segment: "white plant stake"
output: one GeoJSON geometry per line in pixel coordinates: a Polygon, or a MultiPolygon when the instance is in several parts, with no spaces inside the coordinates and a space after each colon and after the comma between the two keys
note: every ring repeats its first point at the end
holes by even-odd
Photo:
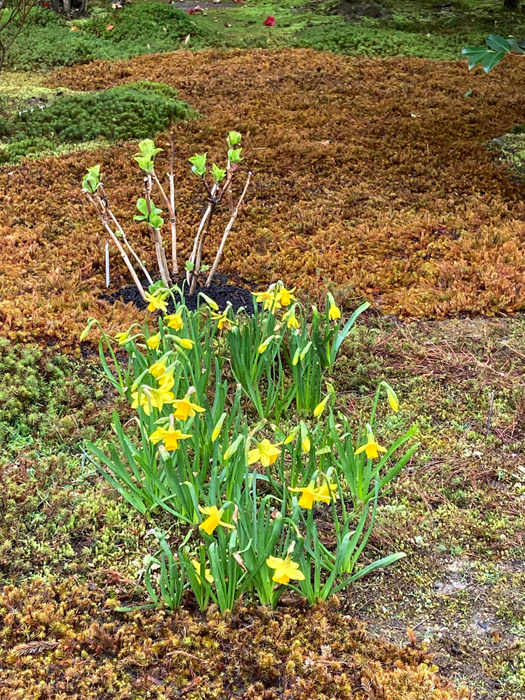
{"type": "Polygon", "coordinates": [[[107,289],[110,285],[110,268],[109,247],[109,242],[107,242],[105,246],[105,259],[106,281],[106,287],[107,289]]]}

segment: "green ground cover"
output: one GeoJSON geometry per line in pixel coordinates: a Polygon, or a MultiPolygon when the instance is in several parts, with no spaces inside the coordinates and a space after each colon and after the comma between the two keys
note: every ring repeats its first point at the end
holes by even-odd
{"type": "Polygon", "coordinates": [[[75,93],[71,91],[36,90],[31,98],[23,100],[26,85],[17,93],[4,97],[4,116],[0,115],[0,138],[4,142],[0,149],[0,162],[16,162],[31,154],[54,154],[68,151],[75,145],[86,147],[96,144],[144,138],[168,128],[170,124],[196,114],[189,109],[187,104],[179,99],[177,91],[167,85],[144,81],[129,84],[94,93],[75,93]]]}
{"type": "Polygon", "coordinates": [[[457,0],[439,5],[432,0],[373,0],[361,2],[310,2],[290,0],[277,4],[271,0],[247,0],[235,5],[203,2],[204,13],[190,16],[185,12],[198,4],[183,0],[179,8],[157,2],[135,2],[119,10],[108,9],[106,5],[95,4],[86,18],[68,21],[41,7],[34,10],[7,59],[6,68],[10,70],[46,70],[50,67],[86,63],[93,60],[126,58],[138,54],[172,50],[183,47],[198,49],[206,47],[244,48],[296,46],[354,55],[383,56],[417,56],[435,59],[457,59],[465,46],[482,43],[486,35],[492,32],[520,37],[525,33],[525,14],[505,12],[501,4],[486,0],[457,0]],[[269,15],[275,17],[275,26],[267,27],[263,23],[269,15]]]}

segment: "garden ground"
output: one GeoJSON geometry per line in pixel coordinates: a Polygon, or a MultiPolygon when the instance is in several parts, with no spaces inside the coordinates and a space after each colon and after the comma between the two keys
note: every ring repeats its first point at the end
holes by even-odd
{"type": "MultiPolygon", "coordinates": [[[[318,610],[318,635],[302,642],[305,654],[299,658],[288,644],[307,612],[287,603],[275,614],[285,630],[276,647],[265,637],[257,656],[249,655],[238,666],[238,697],[281,697],[286,687],[298,682],[307,697],[382,697],[384,692],[403,699],[418,686],[421,698],[439,698],[428,689],[437,681],[429,667],[434,663],[442,676],[475,690],[477,698],[521,698],[524,672],[524,541],[523,498],[525,493],[523,399],[525,325],[522,318],[404,322],[371,315],[361,326],[340,360],[337,382],[338,403],[357,416],[368,411],[376,377],[383,377],[397,387],[403,402],[400,413],[385,419],[383,437],[386,442],[417,421],[422,446],[412,464],[380,506],[377,527],[366,555],[371,559],[400,549],[408,554],[402,563],[349,589],[329,611],[318,610]],[[414,636],[431,653],[426,668],[411,646],[401,656],[381,638],[404,645],[414,636]],[[378,640],[370,642],[349,619],[363,620],[378,640]],[[332,669],[322,679],[305,671],[311,654],[315,668],[332,669]],[[378,696],[359,691],[357,678],[369,682],[378,696]],[[266,678],[266,694],[257,684],[266,678]]],[[[64,697],[88,697],[103,690],[109,698],[146,697],[160,687],[189,688],[187,698],[223,697],[231,681],[223,656],[237,643],[237,631],[260,625],[248,610],[221,627],[215,617],[200,623],[177,617],[112,612],[117,604],[143,604],[142,557],[154,548],[147,524],[115,496],[79,452],[84,439],[104,438],[114,400],[95,366],[20,346],[14,350],[4,343],[0,367],[7,380],[1,418],[4,441],[0,575],[17,586],[4,602],[4,670],[0,678],[15,698],[39,697],[32,682],[64,684],[64,697]],[[173,672],[167,653],[173,646],[188,655],[173,672]],[[137,636],[137,624],[146,629],[135,645],[127,638],[137,636]],[[200,660],[211,657],[213,672],[202,668],[200,660]],[[137,686],[144,695],[130,695],[137,686]],[[225,667],[225,678],[214,674],[225,667]]]]}
{"type": "MultiPolygon", "coordinates": [[[[124,221],[130,219],[139,184],[133,165],[134,144],[121,144],[7,167],[0,171],[0,187],[5,203],[0,212],[0,320],[5,341],[0,345],[1,409],[0,580],[8,585],[1,606],[0,698],[33,698],[223,697],[268,698],[294,697],[419,698],[469,697],[467,692],[431,690],[441,677],[472,688],[478,698],[512,700],[525,695],[524,391],[525,269],[523,185],[486,145],[523,121],[524,66],[510,61],[488,77],[461,64],[412,58],[356,59],[302,49],[164,54],[63,69],[43,80],[47,89],[101,89],[135,80],[162,80],[174,87],[202,116],[175,126],[181,221],[188,229],[198,217],[198,202],[183,163],[196,149],[214,151],[232,126],[245,134],[246,160],[255,173],[253,190],[225,260],[225,272],[254,286],[281,278],[314,301],[329,286],[348,313],[364,295],[375,304],[345,349],[336,377],[338,401],[357,415],[366,414],[376,382],[385,378],[399,390],[403,410],[385,420],[385,441],[417,422],[422,445],[415,459],[380,505],[379,521],[367,554],[371,560],[395,550],[408,553],[403,562],[354,586],[331,607],[314,612],[318,634],[301,634],[310,614],[288,601],[274,616],[242,609],[230,620],[142,612],[114,613],[118,603],[145,603],[141,577],[144,555],[154,548],[145,523],[114,495],[82,455],[84,439],[104,440],[114,399],[92,359],[80,363],[78,336],[88,316],[95,316],[113,332],[144,316],[136,309],[104,301],[103,237],[79,190],[86,167],[101,162],[106,187],[124,221]],[[233,668],[228,665],[249,634],[259,644],[233,668]],[[351,618],[366,622],[372,641],[351,618]],[[402,652],[380,639],[408,645],[402,652]],[[428,647],[428,659],[413,644],[428,647]],[[301,641],[301,655],[290,643],[301,641]]],[[[131,237],[140,245],[144,234],[132,226],[131,237]]],[[[114,271],[115,287],[124,280],[114,271]]]]}
{"type": "MultiPolygon", "coordinates": [[[[501,136],[524,118],[523,103],[517,86],[523,82],[525,65],[508,63],[494,76],[466,72],[464,64],[408,59],[351,59],[309,51],[279,51],[178,53],[68,68],[53,74],[46,84],[76,89],[99,89],[139,79],[162,80],[179,90],[180,96],[201,112],[201,118],[176,125],[177,191],[182,231],[194,225],[199,213],[194,182],[183,164],[196,149],[215,153],[232,123],[244,134],[247,157],[254,172],[254,186],[243,216],[243,235],[232,239],[223,270],[258,285],[281,277],[313,297],[329,283],[336,285],[340,302],[352,305],[361,295],[370,298],[382,312],[411,317],[435,317],[468,312],[489,313],[518,311],[524,305],[523,187],[486,147],[487,141],[501,136]]],[[[119,216],[131,220],[132,202],[140,186],[133,165],[134,144],[121,144],[109,148],[66,155],[1,170],[0,187],[6,194],[0,220],[4,244],[0,253],[1,286],[0,319],[7,336],[17,340],[43,339],[73,347],[88,315],[98,316],[112,326],[127,323],[136,313],[104,303],[103,238],[94,215],[80,194],[80,180],[87,167],[100,162],[106,189],[119,216]]],[[[130,237],[144,250],[141,230],[130,226],[130,237]]],[[[182,233],[182,257],[189,249],[182,233]]],[[[166,146],[166,134],[157,141],[166,146]]]]}

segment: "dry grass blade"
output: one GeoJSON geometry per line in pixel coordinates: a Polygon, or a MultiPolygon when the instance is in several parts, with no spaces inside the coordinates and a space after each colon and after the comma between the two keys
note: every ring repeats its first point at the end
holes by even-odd
{"type": "Polygon", "coordinates": [[[55,641],[35,641],[19,645],[13,649],[13,654],[16,656],[21,658],[27,656],[40,654],[44,652],[56,649],[59,645],[59,643],[55,641]]]}

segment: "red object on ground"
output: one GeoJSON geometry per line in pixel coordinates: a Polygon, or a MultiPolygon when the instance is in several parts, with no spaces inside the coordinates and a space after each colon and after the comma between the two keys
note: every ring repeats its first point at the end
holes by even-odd
{"type": "Polygon", "coordinates": [[[275,18],[272,16],[268,16],[264,23],[265,26],[274,26],[275,24],[275,18]]]}
{"type": "MultiPolygon", "coordinates": [[[[42,7],[48,8],[49,6],[50,8],[50,2],[46,1],[42,3],[42,7]]],[[[237,1],[239,0],[235,0],[237,1]]]]}
{"type": "Polygon", "coordinates": [[[114,25],[108,25],[106,28],[107,31],[109,31],[113,29],[114,27],[114,25]]]}
{"type": "Polygon", "coordinates": [[[186,10],[189,15],[197,14],[205,11],[198,5],[191,9],[186,10]]]}

